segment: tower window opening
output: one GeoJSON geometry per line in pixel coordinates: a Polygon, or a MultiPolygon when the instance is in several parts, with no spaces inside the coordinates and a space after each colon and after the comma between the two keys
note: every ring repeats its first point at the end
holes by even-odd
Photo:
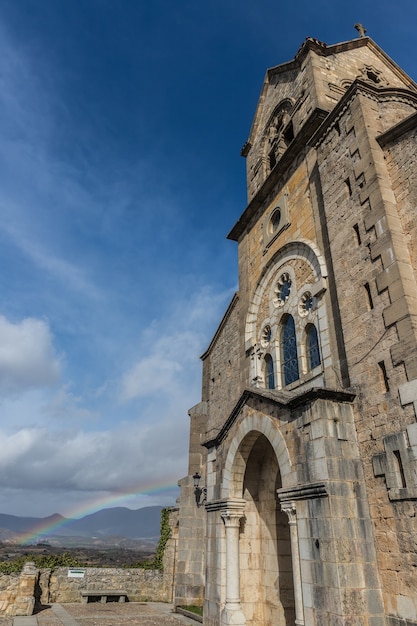
{"type": "Polygon", "coordinates": [[[290,121],[283,133],[284,140],[287,147],[293,140],[294,138],[294,131],[292,121],[290,121]]]}
{"type": "Polygon", "coordinates": [[[366,291],[368,302],[368,309],[370,310],[374,309],[374,305],[373,301],[370,287],[369,283],[365,283],[364,286],[365,291],[366,291]]]}
{"type": "Polygon", "coordinates": [[[276,158],[275,150],[273,148],[269,154],[269,162],[270,170],[272,170],[275,166],[277,161],[276,158]]]}

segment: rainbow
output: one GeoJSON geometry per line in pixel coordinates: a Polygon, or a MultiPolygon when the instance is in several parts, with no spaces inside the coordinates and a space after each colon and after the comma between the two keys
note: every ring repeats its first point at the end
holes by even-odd
{"type": "Polygon", "coordinates": [[[98,497],[86,503],[76,505],[72,508],[66,511],[64,517],[53,515],[47,518],[41,519],[28,532],[19,534],[18,541],[19,545],[28,545],[46,537],[78,518],[83,517],[103,508],[109,508],[121,502],[143,495],[149,495],[156,496],[160,494],[172,492],[172,497],[174,501],[178,491],[177,482],[173,483],[165,483],[156,483],[146,487],[137,487],[98,497]]]}

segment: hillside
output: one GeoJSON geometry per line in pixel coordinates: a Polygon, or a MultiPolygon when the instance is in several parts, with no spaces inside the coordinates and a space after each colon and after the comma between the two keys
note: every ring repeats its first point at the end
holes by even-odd
{"type": "Polygon", "coordinates": [[[43,518],[13,516],[6,514],[0,514],[0,537],[4,540],[9,540],[17,539],[20,534],[33,535],[33,541],[59,537],[84,538],[94,538],[121,537],[132,539],[158,538],[160,531],[160,514],[163,507],[159,506],[152,506],[134,510],[122,507],[103,509],[79,519],[69,519],[57,514],[43,518]]]}

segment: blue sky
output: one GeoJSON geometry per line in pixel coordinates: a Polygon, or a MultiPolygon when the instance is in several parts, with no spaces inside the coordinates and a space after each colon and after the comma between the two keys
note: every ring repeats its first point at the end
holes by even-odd
{"type": "Polygon", "coordinates": [[[361,20],[372,38],[416,80],[415,31],[417,8],[415,0],[386,1],[364,0],[279,3],[271,0],[66,0],[0,0],[0,397],[2,446],[0,452],[0,512],[22,515],[74,514],[116,504],[135,508],[152,504],[172,504],[177,494],[172,488],[149,493],[149,487],[172,485],[187,472],[188,408],[200,401],[200,358],[237,286],[236,244],[224,238],[246,206],[245,163],[238,153],[247,138],[266,68],[292,59],[307,35],[331,44],[358,36],[352,25],[361,20]]]}

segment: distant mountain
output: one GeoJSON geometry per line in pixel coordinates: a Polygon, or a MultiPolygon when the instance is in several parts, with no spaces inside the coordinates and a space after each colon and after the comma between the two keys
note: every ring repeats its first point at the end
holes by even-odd
{"type": "Polygon", "coordinates": [[[152,506],[134,510],[122,507],[103,509],[79,519],[69,519],[57,514],[45,518],[23,517],[4,514],[0,514],[0,537],[10,533],[17,534],[33,534],[43,538],[56,536],[101,537],[107,537],[112,536],[132,538],[147,538],[160,536],[160,514],[163,507],[159,506],[152,506]]]}
{"type": "Polygon", "coordinates": [[[25,533],[41,524],[46,526],[58,523],[66,519],[64,517],[58,514],[54,514],[45,518],[26,517],[22,517],[5,514],[0,514],[0,529],[10,530],[14,532],[20,532],[25,533]]]}
{"type": "Polygon", "coordinates": [[[132,538],[137,538],[154,537],[160,535],[160,515],[163,507],[159,506],[154,506],[133,510],[123,507],[118,507],[107,509],[103,509],[92,514],[84,517],[79,520],[74,520],[65,525],[68,531],[78,531],[75,534],[81,533],[85,536],[93,536],[91,535],[104,536],[114,535],[132,538]]]}

